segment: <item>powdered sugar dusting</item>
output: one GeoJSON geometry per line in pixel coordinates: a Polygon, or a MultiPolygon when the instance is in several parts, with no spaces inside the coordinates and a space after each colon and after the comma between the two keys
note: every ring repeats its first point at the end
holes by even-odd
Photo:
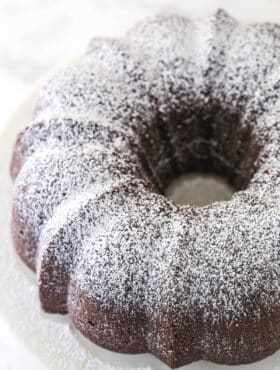
{"type": "Polygon", "coordinates": [[[204,329],[201,341],[210,352],[217,347],[208,338],[209,323],[226,322],[228,326],[246,317],[255,319],[279,307],[280,289],[279,227],[280,223],[279,188],[279,136],[277,125],[279,102],[277,87],[279,83],[279,27],[270,25],[242,25],[220,10],[215,16],[203,21],[191,21],[179,16],[157,17],[139,24],[121,40],[98,39],[92,41],[80,65],[66,68],[53,77],[41,92],[35,111],[35,122],[21,134],[14,155],[21,160],[11,172],[15,175],[14,208],[27,229],[35,235],[37,263],[42,299],[45,292],[64,297],[62,311],[74,303],[70,286],[78,286],[86,297],[108,306],[113,303],[120,311],[129,311],[133,306],[148,315],[174,310],[174,321],[184,317],[200,320],[204,329]],[[225,174],[238,190],[229,202],[218,202],[206,207],[178,206],[161,194],[169,180],[180,173],[197,167],[225,174]],[[47,267],[51,262],[55,266],[52,276],[47,267]]]}

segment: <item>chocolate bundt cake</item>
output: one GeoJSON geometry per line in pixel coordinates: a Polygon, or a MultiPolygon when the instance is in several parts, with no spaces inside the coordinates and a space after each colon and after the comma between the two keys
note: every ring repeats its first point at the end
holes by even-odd
{"type": "Polygon", "coordinates": [[[280,107],[280,27],[272,23],[242,25],[223,11],[219,11],[213,16],[196,22],[180,16],[158,16],[139,23],[121,39],[93,39],[78,64],[61,69],[42,89],[34,110],[34,120],[18,136],[11,164],[11,174],[14,181],[12,232],[17,252],[25,263],[38,274],[39,295],[43,309],[49,312],[69,313],[76,327],[93,342],[114,351],[129,353],[152,353],[173,368],[201,359],[228,364],[248,363],[264,358],[280,348],[280,107]],[[176,205],[163,194],[173,178],[190,171],[201,171],[222,174],[234,186],[235,192],[231,199],[202,207],[176,205]]]}

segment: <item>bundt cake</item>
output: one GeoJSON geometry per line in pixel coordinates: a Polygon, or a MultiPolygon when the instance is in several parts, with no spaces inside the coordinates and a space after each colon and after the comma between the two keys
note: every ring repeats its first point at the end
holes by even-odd
{"type": "Polygon", "coordinates": [[[12,232],[17,252],[26,265],[37,272],[40,299],[44,311],[69,314],[77,328],[92,341],[110,350],[128,353],[152,353],[171,367],[177,367],[200,359],[229,364],[249,363],[264,358],[280,348],[280,69],[280,26],[273,24],[241,24],[220,9],[214,16],[194,21],[177,15],[157,16],[139,23],[121,39],[93,39],[78,64],[61,69],[43,88],[36,103],[33,120],[18,136],[11,163],[11,175],[14,180],[12,232]],[[179,175],[191,171],[199,171],[221,174],[234,186],[235,192],[230,200],[218,202],[202,207],[175,204],[164,195],[167,185],[179,175]]]}

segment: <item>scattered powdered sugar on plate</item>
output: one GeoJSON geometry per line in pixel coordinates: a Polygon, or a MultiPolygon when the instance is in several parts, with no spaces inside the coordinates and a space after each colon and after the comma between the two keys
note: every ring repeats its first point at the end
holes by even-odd
{"type": "Polygon", "coordinates": [[[171,199],[177,204],[188,204],[200,206],[204,206],[212,203],[216,201],[226,200],[230,199],[232,195],[234,190],[229,186],[223,178],[216,176],[212,175],[198,174],[191,174],[187,175],[183,175],[177,179],[172,182],[166,190],[166,195],[171,199]]]}

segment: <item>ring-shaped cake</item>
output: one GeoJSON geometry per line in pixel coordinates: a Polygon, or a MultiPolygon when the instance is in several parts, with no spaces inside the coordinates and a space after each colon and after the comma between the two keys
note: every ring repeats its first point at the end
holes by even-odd
{"type": "Polygon", "coordinates": [[[114,351],[132,353],[151,352],[173,368],[200,359],[230,364],[246,363],[259,360],[280,348],[280,208],[279,204],[280,168],[279,95],[280,26],[268,23],[245,25],[238,22],[221,10],[214,15],[206,19],[194,21],[178,16],[158,16],[140,23],[122,39],[93,39],[79,64],[62,69],[48,82],[41,92],[34,111],[34,119],[18,137],[12,159],[11,170],[14,186],[12,231],[17,251],[24,262],[37,273],[40,297],[43,309],[50,312],[69,313],[76,327],[92,341],[114,351]],[[218,202],[204,207],[178,206],[164,195],[167,185],[180,174],[191,171],[208,171],[224,175],[236,190],[230,201],[218,202]]]}

